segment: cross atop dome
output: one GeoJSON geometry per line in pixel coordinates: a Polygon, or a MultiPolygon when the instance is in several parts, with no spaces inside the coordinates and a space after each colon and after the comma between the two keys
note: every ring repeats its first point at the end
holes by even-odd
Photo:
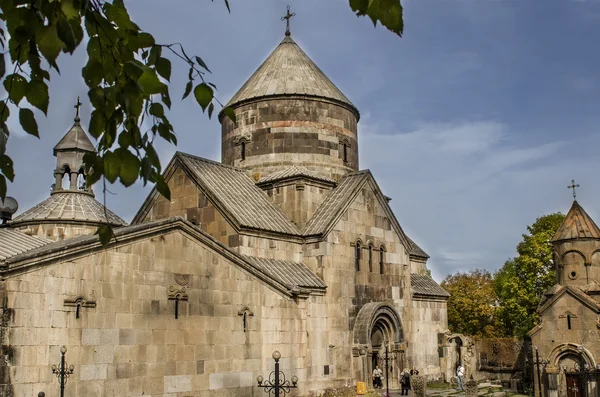
{"type": "Polygon", "coordinates": [[[290,7],[288,4],[287,8],[287,12],[285,16],[281,17],[281,21],[286,20],[286,29],[285,34],[286,36],[290,36],[291,35],[290,28],[290,19],[295,16],[296,16],[296,13],[290,13],[290,7]]]}

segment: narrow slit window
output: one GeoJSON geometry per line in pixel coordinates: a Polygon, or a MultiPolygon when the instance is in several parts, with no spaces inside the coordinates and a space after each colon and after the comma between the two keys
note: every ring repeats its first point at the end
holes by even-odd
{"type": "Polygon", "coordinates": [[[569,331],[571,329],[572,329],[571,317],[570,313],[568,316],[567,314],[567,323],[569,331]]]}
{"type": "Polygon", "coordinates": [[[380,274],[384,274],[384,248],[382,247],[380,247],[379,254],[379,260],[380,274]]]}
{"type": "Polygon", "coordinates": [[[361,248],[360,243],[357,243],[356,246],[355,259],[355,263],[356,271],[360,271],[360,266],[361,252],[361,248]]]}
{"type": "Polygon", "coordinates": [[[348,145],[349,144],[345,143],[343,145],[343,160],[344,162],[348,162],[348,152],[347,147],[348,149],[348,145]]]}
{"type": "Polygon", "coordinates": [[[241,160],[245,160],[246,154],[246,145],[245,141],[242,141],[240,145],[241,155],[241,160]]]}
{"type": "Polygon", "coordinates": [[[373,272],[373,248],[370,244],[368,250],[368,252],[369,272],[373,272]]]}

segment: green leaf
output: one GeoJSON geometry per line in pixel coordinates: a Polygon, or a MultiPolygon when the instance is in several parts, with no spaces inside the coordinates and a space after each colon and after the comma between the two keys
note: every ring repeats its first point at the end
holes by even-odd
{"type": "Polygon", "coordinates": [[[39,48],[43,56],[44,56],[51,66],[58,70],[58,66],[55,62],[61,51],[63,45],[58,35],[56,25],[51,25],[39,30],[36,35],[36,40],[39,48]]]}
{"type": "Polygon", "coordinates": [[[161,118],[164,117],[164,110],[163,106],[159,103],[152,103],[149,111],[151,115],[161,118]]]}
{"type": "Polygon", "coordinates": [[[129,61],[124,64],[123,72],[132,80],[136,81],[142,76],[144,72],[144,68],[142,64],[137,61],[129,61]]]}
{"type": "Polygon", "coordinates": [[[106,151],[104,155],[104,161],[103,159],[104,164],[103,169],[104,167],[104,174],[106,178],[110,183],[114,183],[119,176],[121,171],[121,160],[119,156],[114,153],[110,151],[106,151]]]}
{"type": "Polygon", "coordinates": [[[223,111],[224,115],[227,117],[234,123],[236,122],[236,116],[235,111],[230,107],[226,107],[228,108],[224,108],[223,111]]]}
{"type": "Polygon", "coordinates": [[[21,108],[19,112],[19,117],[20,123],[25,132],[39,138],[38,126],[34,115],[33,111],[27,108],[21,108]]]}
{"type": "Polygon", "coordinates": [[[77,46],[77,42],[75,34],[71,25],[66,18],[59,18],[56,25],[57,33],[58,37],[64,44],[64,51],[72,54],[77,46]]]}
{"type": "Polygon", "coordinates": [[[8,105],[7,101],[0,101],[0,121],[1,123],[5,123],[10,115],[10,109],[8,106],[8,105]]]}
{"type": "Polygon", "coordinates": [[[160,76],[167,80],[168,81],[170,81],[171,71],[171,64],[170,60],[166,58],[161,57],[157,59],[156,64],[156,70],[160,76]]]}
{"type": "Polygon", "coordinates": [[[165,181],[162,175],[155,173],[153,173],[152,178],[155,183],[156,188],[159,193],[168,200],[170,201],[171,197],[170,194],[170,190],[168,185],[165,181]]]}
{"type": "Polygon", "coordinates": [[[148,67],[144,67],[144,71],[140,78],[138,79],[138,83],[145,94],[149,95],[161,93],[165,89],[165,85],[160,81],[154,69],[148,67]]]}
{"type": "Polygon", "coordinates": [[[195,97],[198,103],[205,112],[207,107],[213,99],[214,92],[212,88],[205,83],[201,83],[195,87],[194,92],[195,97]]]}
{"type": "Polygon", "coordinates": [[[155,45],[155,41],[154,37],[150,34],[146,32],[143,32],[138,35],[139,40],[139,44],[140,48],[146,48],[155,45]]]}
{"type": "Polygon", "coordinates": [[[48,88],[45,82],[41,80],[31,80],[28,85],[27,90],[26,97],[29,103],[37,108],[43,112],[47,115],[47,113],[49,102],[48,88]]]}
{"type": "Polygon", "coordinates": [[[4,154],[0,155],[0,170],[12,183],[14,180],[14,172],[13,163],[12,159],[8,156],[4,154]]]}
{"type": "Polygon", "coordinates": [[[5,71],[6,73],[5,61],[4,54],[1,54],[0,59],[0,78],[4,77],[5,71]]]}
{"type": "Polygon", "coordinates": [[[28,83],[25,78],[18,74],[9,74],[4,80],[4,87],[7,92],[9,92],[9,97],[14,103],[18,105],[22,99],[26,94],[28,89],[28,83]]]}
{"type": "Polygon", "coordinates": [[[148,65],[154,65],[161,56],[162,51],[162,47],[158,45],[155,45],[151,48],[148,60],[148,65]]]}
{"type": "Polygon", "coordinates": [[[164,92],[161,93],[161,99],[162,101],[167,107],[169,110],[171,107],[171,101],[168,89],[165,89],[164,92]]]}
{"type": "Polygon", "coordinates": [[[193,82],[191,79],[186,85],[185,91],[183,95],[182,100],[186,98],[190,93],[193,87],[193,82]]]}
{"type": "Polygon", "coordinates": [[[376,26],[378,20],[384,27],[400,36],[402,36],[404,26],[403,23],[403,11],[400,0],[351,0],[349,1],[351,9],[359,16],[368,16],[376,26]]]}
{"type": "Polygon", "coordinates": [[[103,247],[107,247],[110,242],[110,240],[114,238],[115,236],[112,227],[109,225],[101,225],[103,226],[99,226],[95,234],[99,236],[99,240],[103,247]]]}
{"type": "Polygon", "coordinates": [[[211,119],[214,109],[214,104],[211,102],[208,107],[208,115],[209,119],[211,119]]]}
{"type": "Polygon", "coordinates": [[[103,76],[103,68],[102,64],[98,61],[94,59],[90,58],[87,63],[82,70],[82,75],[88,87],[93,87],[98,85],[101,83],[103,76]]]}
{"type": "Polygon", "coordinates": [[[8,136],[7,131],[4,130],[6,124],[2,123],[2,127],[0,129],[0,155],[4,155],[6,151],[6,147],[8,136]]]}
{"type": "Polygon", "coordinates": [[[130,186],[136,182],[139,176],[140,170],[140,162],[138,158],[132,153],[129,150],[122,148],[115,150],[115,154],[120,158],[120,180],[123,185],[127,187],[130,186]]]}
{"type": "Polygon", "coordinates": [[[196,61],[199,65],[210,73],[212,73],[209,69],[205,63],[199,56],[195,56],[195,59],[196,61]]]}
{"type": "Polygon", "coordinates": [[[79,13],[79,9],[73,4],[73,0],[61,0],[60,4],[62,12],[64,13],[68,20],[69,19],[79,18],[80,14],[79,13]]]}
{"type": "Polygon", "coordinates": [[[4,177],[5,176],[0,174],[0,199],[3,200],[6,198],[7,186],[6,182],[6,178],[4,177]]]}

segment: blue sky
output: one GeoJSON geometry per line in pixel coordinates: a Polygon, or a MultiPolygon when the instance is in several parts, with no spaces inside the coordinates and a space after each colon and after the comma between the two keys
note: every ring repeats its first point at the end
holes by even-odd
{"type": "MultiPolygon", "coordinates": [[[[525,227],[541,215],[556,211],[567,212],[572,198],[566,187],[573,177],[582,185],[577,198],[595,220],[600,221],[599,184],[600,106],[600,1],[596,0],[455,0],[405,0],[405,33],[403,39],[352,14],[346,0],[230,0],[232,12],[228,14],[221,0],[130,0],[126,3],[134,20],[162,43],[181,42],[189,54],[201,55],[213,72],[209,79],[219,87],[217,96],[225,103],[283,38],[285,6],[289,3],[297,15],[291,20],[292,37],[360,110],[359,137],[361,168],[371,168],[385,194],[392,197],[391,205],[406,232],[431,255],[430,268],[438,282],[448,274],[477,267],[493,271],[514,253],[525,227]]],[[[63,56],[59,62],[62,74],[52,76],[49,117],[38,116],[42,140],[23,135],[14,119],[8,149],[15,161],[17,177],[8,193],[17,198],[23,211],[48,196],[55,164],[51,149],[71,126],[76,96],[83,97],[82,121],[88,123],[89,106],[80,68],[85,64],[85,51],[77,51],[74,56],[63,56]]],[[[216,160],[220,160],[220,128],[216,119],[209,120],[191,98],[183,102],[176,100],[169,115],[178,136],[180,150],[216,160]]],[[[107,198],[110,208],[129,221],[149,191],[139,185],[126,189],[114,184],[107,198]]],[[[172,98],[182,96],[187,72],[185,65],[173,59],[172,98]]],[[[177,148],[161,144],[161,160],[166,164],[177,148]]]]}

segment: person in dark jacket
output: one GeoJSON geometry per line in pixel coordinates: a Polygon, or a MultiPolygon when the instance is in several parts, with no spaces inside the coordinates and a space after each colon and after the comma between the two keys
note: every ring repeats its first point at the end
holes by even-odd
{"type": "Polygon", "coordinates": [[[402,373],[400,381],[402,390],[401,391],[401,395],[408,395],[408,391],[410,390],[410,373],[408,369],[405,369],[402,373]]]}

